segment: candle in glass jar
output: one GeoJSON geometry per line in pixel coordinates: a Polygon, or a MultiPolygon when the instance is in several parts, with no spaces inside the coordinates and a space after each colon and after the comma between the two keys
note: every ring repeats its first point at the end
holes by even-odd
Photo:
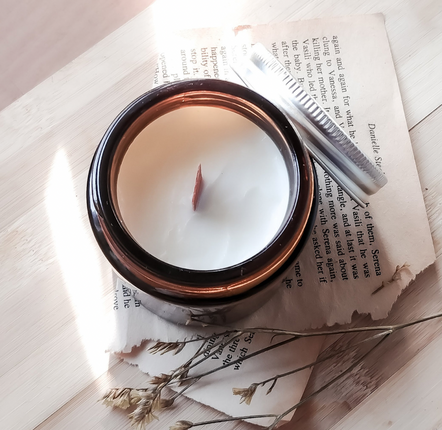
{"type": "Polygon", "coordinates": [[[121,165],[117,182],[117,198],[120,211],[125,226],[136,242],[149,253],[160,260],[182,268],[201,270],[211,270],[224,268],[239,264],[260,252],[269,244],[278,232],[286,216],[290,188],[287,169],[283,158],[277,147],[264,131],[244,117],[227,109],[205,106],[188,106],[163,115],[144,128],[135,138],[129,147],[121,165]],[[201,164],[203,183],[196,210],[192,203],[196,173],[201,164]]]}

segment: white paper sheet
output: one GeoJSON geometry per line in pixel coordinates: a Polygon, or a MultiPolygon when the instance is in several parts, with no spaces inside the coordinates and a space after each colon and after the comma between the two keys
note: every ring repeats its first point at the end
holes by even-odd
{"type": "MultiPolygon", "coordinates": [[[[385,173],[389,183],[370,199],[367,209],[360,208],[318,167],[321,196],[316,227],[292,274],[286,278],[272,300],[254,314],[235,325],[244,327],[263,326],[297,330],[349,322],[354,312],[370,314],[374,320],[385,317],[400,293],[415,276],[435,260],[434,251],[390,50],[382,15],[369,15],[286,23],[258,27],[243,26],[232,29],[213,29],[191,30],[167,37],[160,53],[155,84],[193,76],[238,80],[229,69],[228,63],[238,61],[254,42],[261,42],[300,80],[305,88],[336,120],[385,173]]],[[[258,392],[250,406],[239,405],[238,398],[231,395],[231,387],[245,387],[261,379],[261,371],[268,376],[315,360],[320,347],[320,339],[310,340],[301,345],[293,344],[284,348],[279,354],[272,352],[244,363],[239,372],[231,369],[218,373],[199,388],[193,388],[186,395],[231,415],[280,412],[300,399],[309,375],[309,370],[281,382],[268,397],[258,392]]],[[[196,329],[169,324],[132,302],[128,309],[122,306],[122,284],[118,283],[116,324],[110,351],[128,351],[145,339],[175,340],[191,336],[196,329]]],[[[145,372],[156,373],[173,369],[178,355],[171,359],[165,355],[159,360],[140,349],[125,358],[145,372]]],[[[253,348],[264,345],[268,338],[255,338],[253,348]]]]}
{"type": "MultiPolygon", "coordinates": [[[[299,340],[264,354],[259,358],[253,358],[220,371],[203,379],[188,391],[186,395],[202,403],[207,404],[232,416],[281,412],[289,408],[301,398],[310,374],[309,369],[278,381],[276,390],[284,395],[264,395],[271,384],[267,384],[264,388],[258,388],[251,405],[240,404],[240,397],[232,395],[232,388],[246,388],[252,384],[304,365],[315,360],[322,344],[323,338],[299,340]]],[[[141,348],[131,348],[148,338],[161,339],[167,341],[174,341],[198,335],[207,336],[222,331],[207,327],[202,328],[179,326],[171,324],[146,310],[136,299],[137,295],[122,281],[118,279],[117,283],[114,304],[118,309],[116,313],[117,317],[114,321],[117,325],[113,331],[116,335],[110,345],[110,351],[128,351],[119,355],[131,364],[138,365],[141,370],[152,375],[167,373],[185,363],[198,348],[194,345],[190,345],[177,355],[170,353],[165,355],[151,354],[147,351],[155,342],[143,343],[141,348]],[[164,333],[158,337],[151,336],[151,333],[164,333]]],[[[198,367],[198,373],[226,364],[286,338],[276,338],[272,341],[271,335],[256,334],[243,336],[239,343],[227,346],[222,352],[209,359],[202,366],[198,367]]],[[[272,315],[263,315],[261,309],[261,321],[265,321],[266,317],[277,316],[278,311],[272,307],[272,315]]],[[[267,419],[253,421],[262,425],[271,422],[267,419]]]]}

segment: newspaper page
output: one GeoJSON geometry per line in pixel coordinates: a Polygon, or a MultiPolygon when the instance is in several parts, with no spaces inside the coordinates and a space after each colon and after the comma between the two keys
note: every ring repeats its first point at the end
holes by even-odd
{"type": "MultiPolygon", "coordinates": [[[[188,30],[168,37],[161,46],[154,85],[185,78],[204,77],[239,81],[228,65],[242,60],[254,42],[260,42],[296,77],[301,84],[330,114],[387,176],[389,183],[370,199],[366,208],[361,208],[316,164],[319,183],[319,208],[313,232],[294,269],[284,280],[272,300],[254,314],[236,325],[244,327],[263,326],[297,330],[350,322],[353,313],[370,314],[374,320],[385,317],[401,292],[415,276],[435,260],[434,250],[397,81],[382,15],[377,14],[234,28],[188,30]]],[[[231,415],[262,413],[279,413],[296,403],[302,395],[310,371],[297,374],[278,386],[269,396],[258,394],[250,406],[240,405],[238,399],[231,395],[232,386],[245,387],[267,377],[315,360],[321,346],[320,339],[311,339],[299,346],[297,342],[258,358],[245,362],[238,370],[231,366],[199,388],[197,383],[186,395],[231,415]]],[[[138,305],[132,293],[132,304],[127,308],[121,305],[123,288],[131,288],[119,281],[116,294],[115,331],[110,347],[111,352],[128,351],[146,339],[175,340],[197,334],[193,328],[176,326],[160,319],[138,305]]],[[[142,348],[123,357],[147,373],[158,373],[173,369],[179,355],[168,361],[164,355],[159,361],[148,354],[142,348]]],[[[221,362],[230,356],[237,358],[243,349],[245,356],[271,340],[255,336],[252,345],[239,344],[233,353],[224,350],[221,362]]]]}

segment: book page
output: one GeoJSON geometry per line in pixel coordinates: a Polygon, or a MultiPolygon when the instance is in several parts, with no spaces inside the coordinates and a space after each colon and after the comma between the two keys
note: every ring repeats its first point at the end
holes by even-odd
{"type": "MultiPolygon", "coordinates": [[[[185,395],[199,402],[210,406],[232,416],[239,416],[269,413],[279,413],[289,408],[301,399],[312,369],[307,369],[277,381],[274,391],[269,395],[265,395],[272,382],[258,388],[250,405],[240,403],[240,397],[232,394],[232,388],[246,388],[253,384],[306,365],[316,360],[324,339],[319,337],[301,339],[280,347],[248,360],[246,357],[259,350],[287,339],[287,337],[277,337],[273,339],[272,334],[261,334],[251,332],[220,348],[214,356],[208,356],[209,352],[205,353],[207,360],[188,374],[193,376],[221,366],[221,370],[206,377],[186,391],[185,395]]],[[[180,326],[169,323],[145,309],[137,298],[138,292],[123,281],[117,279],[114,303],[115,318],[112,332],[117,336],[111,341],[110,351],[127,351],[117,355],[130,363],[139,366],[140,370],[153,376],[171,372],[186,362],[197,350],[201,343],[189,344],[178,354],[152,354],[147,350],[154,345],[154,341],[141,342],[145,339],[159,339],[172,342],[181,339],[191,339],[199,336],[212,337],[205,347],[224,340],[223,329],[208,327],[203,328],[180,326]],[[141,343],[141,348],[133,347],[141,343]]],[[[273,420],[268,418],[250,421],[259,425],[269,425],[273,420]]],[[[146,380],[142,377],[140,384],[145,388],[146,380]]],[[[172,386],[171,388],[178,391],[184,387],[172,386]]],[[[179,419],[189,419],[184,412],[179,419]]],[[[288,420],[293,416],[293,412],[285,418],[288,420]]]]}
{"type": "MultiPolygon", "coordinates": [[[[368,314],[375,320],[385,317],[401,292],[415,276],[436,260],[396,76],[382,15],[369,15],[285,23],[265,26],[191,30],[172,35],[162,41],[154,85],[185,78],[202,77],[239,81],[228,65],[241,60],[254,42],[260,42],[295,76],[307,92],[318,101],[387,176],[388,184],[370,199],[366,208],[360,207],[316,164],[319,183],[319,208],[313,233],[292,271],[282,279],[279,290],[264,307],[235,325],[245,327],[267,326],[296,330],[350,322],[353,312],[368,314]]],[[[282,400],[294,405],[301,397],[308,372],[297,380],[288,378],[287,390],[282,384],[268,396],[252,402],[250,406],[241,405],[241,413],[223,397],[234,386],[246,387],[260,378],[256,374],[260,368],[278,374],[284,367],[284,352],[280,356],[272,352],[256,360],[252,371],[226,369],[211,387],[203,386],[202,390],[211,390],[216,394],[208,396],[196,386],[187,395],[228,414],[244,414],[283,411],[282,400]],[[272,369],[268,369],[268,356],[273,356],[272,369]],[[238,373],[244,373],[244,380],[238,380],[238,373]]],[[[195,334],[194,328],[175,326],[151,314],[141,307],[121,310],[121,305],[115,315],[117,323],[110,349],[114,351],[128,351],[144,339],[176,340],[195,334]]],[[[321,344],[316,338],[298,348],[294,342],[290,353],[305,362],[314,361],[321,344]]],[[[125,357],[146,372],[156,372],[161,369],[144,352],[125,357]]]]}

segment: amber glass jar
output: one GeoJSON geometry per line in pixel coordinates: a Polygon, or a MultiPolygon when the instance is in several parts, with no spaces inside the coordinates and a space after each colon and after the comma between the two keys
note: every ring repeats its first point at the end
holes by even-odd
{"type": "Polygon", "coordinates": [[[231,322],[249,314],[266,302],[279,286],[286,273],[294,264],[311,231],[316,213],[316,191],[314,167],[298,133],[282,112],[266,99],[250,89],[230,82],[208,79],[175,82],[159,87],[142,95],[123,110],[108,128],[97,149],[90,168],[87,189],[89,217],[97,242],[120,278],[139,290],[138,297],[146,308],[171,321],[184,324],[193,321],[200,321],[221,324],[231,322]],[[159,118],[175,110],[191,106],[206,106],[229,110],[249,120],[267,134],[282,155],[289,179],[289,193],[287,209],[280,227],[271,241],[252,257],[231,266],[210,270],[196,270],[172,265],[149,253],[132,236],[121,214],[117,196],[117,181],[124,156],[139,133],[159,118]]]}

